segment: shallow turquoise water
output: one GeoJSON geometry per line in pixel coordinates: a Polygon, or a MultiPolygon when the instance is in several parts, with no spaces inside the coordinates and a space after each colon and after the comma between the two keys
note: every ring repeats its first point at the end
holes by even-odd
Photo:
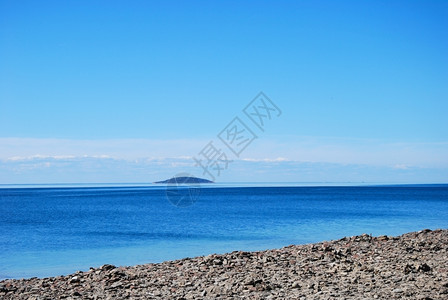
{"type": "Polygon", "coordinates": [[[99,266],[106,263],[118,265],[130,265],[239,250],[258,250],[339,238],[363,233],[396,235],[425,228],[448,228],[448,185],[434,185],[430,186],[324,187],[225,187],[215,186],[201,189],[193,204],[186,207],[176,207],[167,200],[165,188],[158,186],[130,187],[24,188],[0,188],[0,279],[39,276],[55,276],[99,266]]]}

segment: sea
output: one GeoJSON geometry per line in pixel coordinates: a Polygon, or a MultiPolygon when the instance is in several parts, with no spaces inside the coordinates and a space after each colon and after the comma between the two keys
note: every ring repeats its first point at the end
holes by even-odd
{"type": "Polygon", "coordinates": [[[157,262],[238,250],[253,251],[284,247],[293,244],[304,244],[362,234],[383,235],[398,235],[408,232],[426,229],[448,228],[448,185],[353,185],[347,186],[320,184],[305,185],[276,183],[278,184],[203,184],[178,186],[121,184],[101,185],[50,185],[42,186],[0,185],[0,279],[40,277],[66,275],[79,270],[83,271],[106,264],[124,266],[157,262]]]}

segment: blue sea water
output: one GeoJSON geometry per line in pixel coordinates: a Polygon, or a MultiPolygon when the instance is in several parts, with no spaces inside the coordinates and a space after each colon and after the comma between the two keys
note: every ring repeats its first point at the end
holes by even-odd
{"type": "Polygon", "coordinates": [[[288,186],[253,187],[223,186],[213,186],[202,188],[196,202],[186,207],[176,207],[167,200],[165,188],[161,186],[121,187],[66,187],[40,188],[26,187],[0,188],[0,279],[11,278],[54,276],[66,274],[99,266],[106,263],[117,265],[131,265],[239,250],[259,250],[328,240],[365,233],[376,235],[398,235],[406,232],[424,229],[448,228],[448,185],[417,186],[317,186],[306,187],[288,186]]]}

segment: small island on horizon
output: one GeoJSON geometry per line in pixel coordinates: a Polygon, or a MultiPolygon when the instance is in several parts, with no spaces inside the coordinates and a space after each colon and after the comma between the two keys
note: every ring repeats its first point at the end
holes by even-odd
{"type": "Polygon", "coordinates": [[[215,182],[206,179],[195,177],[185,176],[181,176],[183,177],[174,177],[166,180],[154,182],[156,184],[178,184],[205,183],[213,183],[215,182]]]}

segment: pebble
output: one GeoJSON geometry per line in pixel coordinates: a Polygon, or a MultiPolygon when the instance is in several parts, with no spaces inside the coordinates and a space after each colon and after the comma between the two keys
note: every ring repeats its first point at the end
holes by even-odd
{"type": "Polygon", "coordinates": [[[294,245],[278,249],[255,252],[236,251],[221,255],[216,254],[167,262],[126,267],[117,267],[110,264],[65,276],[0,281],[0,299],[192,299],[383,299],[448,299],[448,230],[422,230],[418,232],[408,233],[398,237],[384,236],[375,237],[365,234],[359,236],[347,237],[338,240],[306,245],[294,245]]]}

